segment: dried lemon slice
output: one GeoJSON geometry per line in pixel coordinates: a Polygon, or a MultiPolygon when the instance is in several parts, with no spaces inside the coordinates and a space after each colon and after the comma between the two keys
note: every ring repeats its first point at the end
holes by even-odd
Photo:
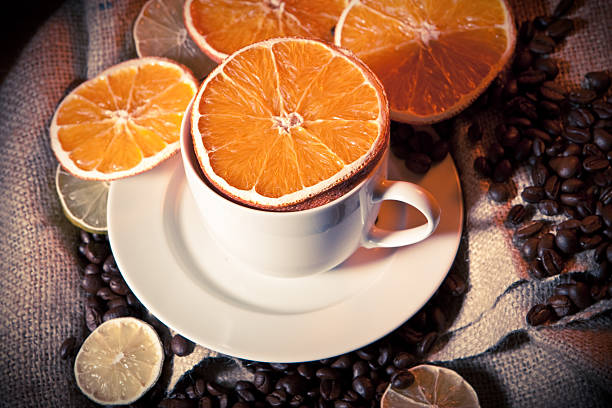
{"type": "Polygon", "coordinates": [[[130,317],[112,319],[102,324],[87,337],[76,356],[74,371],[77,385],[86,396],[97,403],[105,405],[122,405],[134,402],[147,392],[156,382],[160,376],[164,357],[162,345],[158,335],[150,325],[138,319],[130,317]]]}

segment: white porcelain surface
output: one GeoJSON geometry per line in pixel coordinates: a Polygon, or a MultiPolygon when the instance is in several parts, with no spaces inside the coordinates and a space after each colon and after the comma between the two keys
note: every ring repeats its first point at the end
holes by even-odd
{"type": "MultiPolygon", "coordinates": [[[[400,161],[390,158],[389,175],[392,179],[410,180],[430,190],[440,203],[442,214],[438,227],[432,236],[417,244],[399,248],[358,249],[348,260],[328,272],[294,279],[279,278],[253,273],[248,266],[228,255],[210,235],[201,220],[186,181],[179,155],[140,175],[113,182],[109,191],[108,214],[109,238],[116,261],[126,281],[134,293],[150,311],[168,326],[201,345],[223,353],[247,359],[274,362],[293,362],[313,360],[341,354],[363,346],[389,333],[418,311],[440,285],[453,262],[459,243],[463,219],[463,205],[457,172],[450,157],[434,167],[422,178],[411,176],[400,161]]],[[[382,204],[378,225],[386,228],[405,227],[407,217],[414,220],[418,215],[406,214],[407,206],[387,201],[382,204]]]]}
{"type": "MultiPolygon", "coordinates": [[[[281,212],[262,211],[237,204],[223,197],[212,189],[202,174],[195,154],[190,124],[191,105],[187,110],[181,129],[181,153],[187,182],[207,229],[228,255],[238,258],[249,265],[251,270],[268,275],[291,278],[301,277],[326,271],[343,262],[361,246],[369,248],[382,247],[397,247],[415,243],[427,238],[435,229],[439,220],[439,206],[431,194],[420,186],[404,181],[387,181],[387,154],[365,180],[344,195],[324,205],[303,211],[281,212]],[[381,204],[384,200],[397,200],[413,206],[423,214],[421,225],[396,231],[373,226],[381,204]]],[[[200,150],[204,149],[201,139],[197,139],[200,150]]]]}

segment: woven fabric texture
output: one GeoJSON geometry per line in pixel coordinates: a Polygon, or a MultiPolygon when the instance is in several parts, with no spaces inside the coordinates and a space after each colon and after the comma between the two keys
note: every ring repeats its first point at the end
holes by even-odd
{"type": "MultiPolygon", "coordinates": [[[[78,286],[79,267],[76,256],[77,232],[64,217],[55,193],[54,176],[57,163],[50,148],[47,128],[55,108],[67,91],[80,82],[119,62],[135,57],[131,28],[144,0],[68,0],[41,28],[25,49],[0,88],[0,252],[0,340],[3,350],[0,356],[0,407],[85,407],[94,406],[76,387],[70,362],[59,359],[59,348],[66,336],[82,336],[84,293],[78,286]]],[[[511,234],[502,224],[508,209],[521,198],[505,204],[494,204],[486,196],[488,184],[476,176],[472,166],[474,159],[492,138],[492,130],[499,119],[490,113],[477,117],[485,132],[484,144],[475,146],[465,141],[465,123],[458,121],[453,139],[453,155],[461,177],[466,213],[464,237],[455,267],[469,278],[469,289],[450,329],[436,345],[430,359],[456,370],[473,384],[484,407],[610,407],[612,384],[612,301],[601,301],[582,312],[544,328],[526,328],[525,315],[530,307],[546,298],[562,276],[534,282],[526,273],[526,266],[513,246],[511,234]]],[[[570,15],[576,21],[576,29],[553,56],[560,64],[561,74],[558,82],[567,88],[578,85],[586,71],[612,69],[611,6],[606,0],[577,2],[570,15]]],[[[556,1],[511,0],[517,21],[551,13],[556,1]]],[[[216,352],[198,347],[192,356],[174,359],[172,384],[201,360],[214,356],[216,352]]],[[[519,190],[530,180],[523,170],[514,177],[519,190]]]]}

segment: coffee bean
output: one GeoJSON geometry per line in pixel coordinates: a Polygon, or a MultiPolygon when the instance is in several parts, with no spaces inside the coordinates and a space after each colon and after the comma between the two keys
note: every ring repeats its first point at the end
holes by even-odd
{"type": "Polygon", "coordinates": [[[102,269],[104,272],[118,274],[120,273],[115,261],[114,257],[112,254],[108,255],[104,262],[102,266],[102,269]]]}
{"type": "Polygon", "coordinates": [[[513,157],[515,161],[521,162],[525,161],[530,155],[532,150],[533,140],[526,138],[522,138],[513,149],[514,151],[513,157]]]}
{"type": "Polygon", "coordinates": [[[368,377],[361,376],[356,378],[352,381],[352,389],[364,399],[369,400],[373,398],[375,392],[375,388],[372,382],[368,377]]]}
{"type": "MultiPolygon", "coordinates": [[[[443,290],[448,293],[455,297],[463,295],[467,289],[467,282],[459,274],[450,272],[447,276],[442,285],[443,290]]],[[[415,340],[413,341],[408,341],[414,343],[421,339],[416,335],[412,336],[408,336],[410,340],[415,340]]],[[[405,333],[406,329],[403,334],[408,334],[405,333]]]]}
{"type": "Polygon", "coordinates": [[[578,90],[571,91],[568,95],[568,100],[574,104],[579,105],[587,105],[591,103],[597,97],[597,93],[593,90],[589,89],[576,89],[578,90]]]}
{"type": "Polygon", "coordinates": [[[578,206],[584,199],[584,195],[579,193],[572,194],[570,193],[562,193],[564,194],[560,194],[559,198],[562,203],[567,206],[574,207],[578,206]]]}
{"type": "Polygon", "coordinates": [[[600,158],[605,158],[605,156],[601,150],[595,144],[591,143],[588,143],[583,146],[581,154],[584,156],[592,156],[600,158]]]}
{"type": "Polygon", "coordinates": [[[74,336],[70,336],[63,341],[60,348],[60,358],[64,360],[68,359],[68,358],[73,356],[76,350],[76,339],[74,336]]]}
{"type": "MultiPolygon", "coordinates": [[[[520,135],[518,129],[513,126],[508,126],[505,131],[501,134],[499,138],[501,146],[505,148],[514,146],[518,143],[520,139],[520,135]]],[[[504,149],[501,149],[501,156],[505,155],[504,154],[504,149]]]]}
{"type": "Polygon", "coordinates": [[[579,159],[575,156],[570,156],[566,157],[554,158],[549,161],[550,167],[561,177],[567,179],[575,176],[578,172],[580,168],[581,164],[579,159]]]}
{"type": "Polygon", "coordinates": [[[556,137],[562,134],[562,129],[560,121],[557,120],[545,119],[541,121],[541,128],[548,134],[553,137],[556,137]]]}
{"type": "Polygon", "coordinates": [[[467,134],[468,138],[471,142],[476,142],[482,139],[482,130],[478,122],[472,121],[468,126],[467,134]]]}
{"type": "Polygon", "coordinates": [[[487,152],[487,158],[492,164],[496,164],[502,160],[504,158],[505,154],[505,150],[503,146],[499,143],[498,142],[494,142],[488,147],[487,152]]]}
{"type": "Polygon", "coordinates": [[[99,265],[91,263],[87,264],[83,271],[84,275],[97,275],[101,273],[101,269],[100,269],[99,265]]]}
{"type": "Polygon", "coordinates": [[[547,273],[540,261],[536,259],[536,260],[530,262],[528,270],[529,275],[535,279],[543,279],[547,277],[547,273]]]}
{"type": "Polygon", "coordinates": [[[525,241],[521,247],[521,255],[525,260],[530,261],[534,259],[537,255],[537,250],[540,239],[536,237],[530,237],[525,241]]]}
{"type": "Polygon", "coordinates": [[[544,188],[539,186],[529,186],[525,187],[521,194],[522,199],[529,203],[537,203],[545,198],[544,188]]]}
{"type": "Polygon", "coordinates": [[[527,20],[522,22],[519,29],[518,36],[519,40],[524,44],[528,44],[531,40],[533,37],[535,33],[535,28],[533,23],[531,20],[527,20]]]}
{"type": "Polygon", "coordinates": [[[96,293],[97,296],[101,299],[107,301],[115,299],[121,297],[112,291],[109,287],[103,286],[96,293]]]}
{"type": "Polygon", "coordinates": [[[599,245],[600,245],[603,240],[603,239],[601,235],[595,235],[591,236],[581,236],[579,239],[579,243],[582,249],[586,250],[595,248],[599,245]]]}
{"type": "Polygon", "coordinates": [[[443,140],[441,139],[434,143],[431,152],[430,156],[433,161],[436,162],[442,161],[448,154],[450,150],[450,144],[448,140],[443,140]]]}
{"type": "Polygon", "coordinates": [[[417,344],[416,349],[417,355],[424,356],[429,353],[429,352],[437,340],[438,336],[437,332],[434,331],[429,333],[417,344]]]}
{"type": "Polygon", "coordinates": [[[520,73],[526,70],[531,67],[534,58],[532,53],[528,49],[524,48],[519,48],[515,53],[514,59],[512,67],[515,72],[520,73]]]}
{"type": "Polygon", "coordinates": [[[87,244],[93,239],[90,233],[84,230],[79,230],[79,236],[81,243],[86,244],[87,244]]]}
{"type": "Polygon", "coordinates": [[[500,202],[505,202],[509,199],[511,194],[509,188],[506,183],[493,183],[489,186],[488,195],[493,201],[500,202]]]}
{"type": "Polygon", "coordinates": [[[517,204],[512,207],[509,211],[506,217],[506,225],[514,227],[519,225],[526,219],[527,215],[527,211],[525,207],[521,204],[517,204]]]}
{"type": "Polygon", "coordinates": [[[508,159],[504,159],[497,163],[494,168],[492,177],[493,181],[498,183],[503,182],[507,180],[511,177],[513,172],[513,168],[511,163],[508,159]]]}
{"type": "Polygon", "coordinates": [[[568,296],[571,300],[579,309],[583,309],[589,306],[593,303],[590,293],[590,287],[586,283],[580,282],[576,282],[574,285],[570,286],[568,292],[568,296]]]}
{"type": "MultiPolygon", "coordinates": [[[[267,372],[263,372],[259,371],[254,374],[253,383],[257,390],[264,394],[267,394],[271,392],[273,388],[272,380],[271,375],[267,372]]],[[[300,371],[298,367],[298,372],[300,371]]]]}
{"type": "Polygon", "coordinates": [[[97,264],[101,264],[105,259],[108,255],[109,250],[107,244],[93,240],[86,244],[84,252],[85,257],[92,263],[97,264]]]}
{"type": "Polygon", "coordinates": [[[129,288],[123,280],[123,279],[116,277],[117,278],[112,278],[109,283],[109,286],[112,291],[117,294],[120,295],[124,296],[131,292],[129,288]]]}
{"type": "Polygon", "coordinates": [[[556,19],[550,16],[538,16],[533,19],[534,27],[539,30],[544,30],[556,19]]]}
{"type": "Polygon", "coordinates": [[[601,218],[597,215],[590,215],[592,216],[585,217],[582,221],[580,228],[584,234],[591,234],[598,231],[602,228],[603,224],[601,218]]]}
{"type": "Polygon", "coordinates": [[[581,224],[581,221],[574,219],[569,219],[558,224],[557,226],[557,230],[560,231],[564,229],[575,229],[573,230],[580,228],[581,224]]]}
{"type": "Polygon", "coordinates": [[[539,91],[541,96],[546,99],[553,102],[563,102],[565,99],[565,93],[562,88],[550,81],[544,81],[540,86],[539,91]]]}
{"type": "Polygon", "coordinates": [[[130,315],[129,309],[125,306],[117,306],[116,308],[110,309],[105,313],[104,314],[101,321],[105,322],[109,320],[121,317],[126,317],[130,315]]]}
{"type": "Polygon", "coordinates": [[[566,120],[569,126],[577,127],[582,128],[587,128],[591,126],[595,121],[595,117],[593,113],[589,109],[585,107],[578,107],[569,111],[566,117],[566,120]]]}
{"type": "Polygon", "coordinates": [[[413,384],[415,379],[413,374],[407,370],[401,370],[391,377],[391,387],[398,389],[403,389],[408,387],[413,384]]]}
{"type": "Polygon", "coordinates": [[[549,54],[553,52],[555,45],[555,41],[550,37],[544,34],[536,33],[530,42],[528,46],[530,50],[536,54],[549,54]]]}
{"type": "Polygon", "coordinates": [[[593,138],[595,145],[603,151],[609,152],[608,151],[612,150],[612,134],[604,129],[600,128],[593,130],[593,138]]]}
{"type": "Polygon", "coordinates": [[[561,191],[565,193],[575,193],[579,192],[584,189],[585,185],[585,184],[582,180],[575,178],[569,178],[571,179],[564,180],[562,184],[561,185],[561,191]]]}
{"type": "Polygon", "coordinates": [[[333,380],[339,379],[341,376],[341,372],[337,369],[336,369],[329,367],[325,367],[318,369],[316,372],[316,377],[320,379],[333,380]]]}
{"type": "Polygon", "coordinates": [[[563,260],[557,252],[553,250],[546,250],[542,252],[541,261],[542,265],[549,276],[553,276],[559,274],[563,270],[564,264],[563,260]]]}
{"type": "Polygon", "coordinates": [[[107,307],[108,309],[112,309],[116,307],[121,307],[119,306],[127,307],[128,305],[124,297],[115,297],[117,298],[109,299],[107,302],[107,307]]]}
{"type": "Polygon", "coordinates": [[[281,389],[278,389],[273,391],[268,395],[267,395],[265,399],[268,404],[273,407],[280,407],[286,403],[287,399],[287,395],[285,391],[281,389]]]}
{"type": "Polygon", "coordinates": [[[574,3],[574,0],[560,0],[553,11],[552,15],[554,18],[558,18],[568,13],[574,3]]]}
{"type": "Polygon", "coordinates": [[[81,281],[81,287],[88,293],[92,294],[96,294],[104,285],[104,283],[99,275],[84,275],[81,281]]]}
{"type": "Polygon", "coordinates": [[[589,89],[593,90],[600,94],[605,93],[608,89],[611,83],[609,75],[604,71],[600,71],[596,72],[590,72],[585,75],[585,86],[589,89]]]}
{"type": "Polygon", "coordinates": [[[85,324],[89,331],[94,331],[102,322],[102,312],[100,308],[91,306],[86,304],[85,309],[85,324]]]}
{"type": "Polygon", "coordinates": [[[551,200],[545,199],[547,200],[543,200],[538,203],[538,208],[541,213],[547,216],[552,216],[557,215],[560,213],[561,209],[559,204],[557,201],[551,200]]]}
{"type": "Polygon", "coordinates": [[[547,80],[553,80],[558,75],[559,71],[558,65],[553,59],[540,57],[536,59],[532,65],[534,69],[544,72],[546,75],[547,80]]]}
{"type": "Polygon", "coordinates": [[[544,304],[537,304],[531,308],[527,314],[526,319],[528,324],[532,326],[537,326],[542,324],[548,321],[552,316],[552,312],[550,307],[544,304]]]}
{"type": "Polygon", "coordinates": [[[563,253],[568,254],[573,254],[578,251],[579,247],[578,237],[575,229],[560,229],[557,233],[555,237],[555,244],[563,253]]]}
{"type": "MultiPolygon", "coordinates": [[[[541,83],[546,80],[546,73],[542,71],[529,69],[529,70],[523,72],[517,77],[517,81],[519,85],[530,86],[536,85],[541,83]]],[[[531,55],[527,50],[527,52],[530,57],[531,55]]],[[[526,65],[529,66],[529,64],[526,65]]]]}
{"type": "Polygon", "coordinates": [[[517,229],[515,233],[516,237],[520,239],[525,239],[535,235],[544,227],[544,223],[540,221],[532,221],[517,229]]]}
{"type": "Polygon", "coordinates": [[[582,164],[584,169],[589,172],[594,172],[606,169],[609,165],[608,159],[596,156],[590,156],[585,158],[582,164]]]}
{"type": "Polygon", "coordinates": [[[308,386],[308,382],[303,377],[298,374],[292,374],[280,378],[277,382],[275,386],[276,389],[283,389],[287,394],[294,395],[300,394],[306,392],[308,386]]]}
{"type": "Polygon", "coordinates": [[[556,21],[550,25],[547,29],[546,33],[551,37],[557,41],[559,41],[566,37],[574,28],[574,22],[570,19],[564,18],[556,21]]]}
{"type": "Polygon", "coordinates": [[[430,157],[423,153],[409,153],[406,158],[405,163],[406,167],[411,171],[418,174],[425,174],[429,170],[431,166],[431,162],[432,162],[430,157]]]}
{"type": "Polygon", "coordinates": [[[569,297],[564,295],[554,295],[549,297],[546,302],[550,307],[554,313],[559,319],[570,314],[572,310],[573,305],[569,297]]]}
{"type": "Polygon", "coordinates": [[[342,388],[340,382],[335,380],[323,379],[320,383],[320,394],[322,398],[328,401],[338,399],[342,393],[342,388]]]}
{"type": "MultiPolygon", "coordinates": [[[[180,335],[178,333],[172,337],[171,342],[171,349],[174,354],[180,357],[186,356],[192,353],[194,349],[194,343],[180,335]]],[[[215,395],[210,389],[209,388],[209,392],[213,395],[215,395]]],[[[214,387],[214,383],[212,386],[214,387]]]]}
{"type": "MultiPolygon", "coordinates": [[[[609,103],[601,101],[594,101],[591,105],[593,111],[602,122],[599,124],[605,124],[605,121],[612,118],[612,103],[609,103]]],[[[608,125],[606,126],[598,126],[601,127],[611,127],[608,125]]]]}
{"type": "Polygon", "coordinates": [[[591,139],[591,134],[589,129],[582,128],[571,126],[569,126],[564,129],[563,137],[568,140],[575,143],[582,144],[588,143],[591,139]]]}
{"type": "Polygon", "coordinates": [[[556,118],[560,116],[561,110],[558,104],[554,102],[547,100],[543,100],[538,103],[538,111],[542,113],[546,117],[552,118],[556,118]]]}

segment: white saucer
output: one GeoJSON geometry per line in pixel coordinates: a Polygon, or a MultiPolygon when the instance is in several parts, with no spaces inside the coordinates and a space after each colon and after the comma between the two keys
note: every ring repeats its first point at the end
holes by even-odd
{"type": "MultiPolygon", "coordinates": [[[[376,340],[398,327],[420,309],[438,288],[450,268],[459,245],[463,220],[463,203],[457,171],[450,157],[433,167],[423,179],[410,174],[399,160],[390,158],[389,178],[413,181],[429,189],[438,200],[442,210],[439,226],[432,236],[421,243],[397,249],[360,249],[344,263],[328,272],[300,278],[275,278],[250,271],[248,266],[227,256],[205,229],[187,185],[179,154],[161,165],[140,175],[113,182],[109,191],[108,212],[109,239],[115,259],[127,283],[138,298],[157,318],[184,336],[203,346],[225,354],[251,360],[274,362],[296,362],[320,359],[346,353],[376,340]]],[[[400,203],[386,201],[379,215],[379,225],[389,228],[405,226],[407,216],[423,217],[400,203]]]]}

